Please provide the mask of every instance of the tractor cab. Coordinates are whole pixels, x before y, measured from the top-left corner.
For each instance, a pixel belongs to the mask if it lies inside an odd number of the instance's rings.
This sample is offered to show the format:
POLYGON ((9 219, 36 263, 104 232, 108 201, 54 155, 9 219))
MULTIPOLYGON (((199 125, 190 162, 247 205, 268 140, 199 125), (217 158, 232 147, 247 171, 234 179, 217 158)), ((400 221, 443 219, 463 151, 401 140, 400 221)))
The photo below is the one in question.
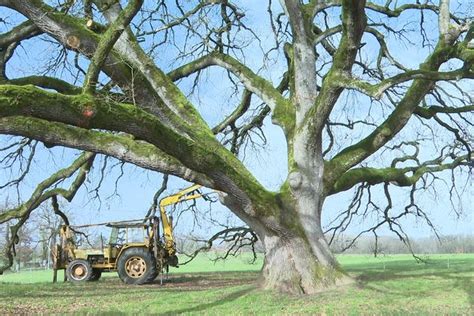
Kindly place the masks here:
POLYGON ((118 255, 122 249, 132 246, 139 246, 150 247, 150 226, 142 223, 109 223, 104 226, 111 228, 110 232, 110 236, 107 244, 103 248, 104 259, 114 260, 118 255))

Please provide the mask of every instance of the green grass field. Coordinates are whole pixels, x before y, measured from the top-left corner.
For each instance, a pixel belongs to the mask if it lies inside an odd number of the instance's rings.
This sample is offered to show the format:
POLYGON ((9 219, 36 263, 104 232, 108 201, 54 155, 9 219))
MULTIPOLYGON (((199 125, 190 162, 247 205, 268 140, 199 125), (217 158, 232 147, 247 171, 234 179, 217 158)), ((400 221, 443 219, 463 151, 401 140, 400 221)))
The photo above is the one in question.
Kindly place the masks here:
POLYGON ((346 270, 359 281, 354 285, 309 296, 289 296, 259 289, 257 285, 258 272, 262 263, 261 259, 254 264, 248 264, 249 257, 233 259, 223 263, 212 263, 203 255, 189 265, 172 270, 169 281, 162 285, 156 283, 143 286, 130 286, 122 284, 113 273, 97 282, 85 283, 80 285, 67 283, 50 284, 52 273, 48 271, 25 272, 0 276, 0 314, 9 313, 62 313, 67 312, 101 314, 210 314, 215 315, 242 314, 276 314, 399 315, 403 314, 420 315, 474 315, 474 254, 466 255, 433 255, 426 257, 427 263, 417 264, 410 255, 396 255, 377 258, 359 255, 340 255, 339 260, 346 270))

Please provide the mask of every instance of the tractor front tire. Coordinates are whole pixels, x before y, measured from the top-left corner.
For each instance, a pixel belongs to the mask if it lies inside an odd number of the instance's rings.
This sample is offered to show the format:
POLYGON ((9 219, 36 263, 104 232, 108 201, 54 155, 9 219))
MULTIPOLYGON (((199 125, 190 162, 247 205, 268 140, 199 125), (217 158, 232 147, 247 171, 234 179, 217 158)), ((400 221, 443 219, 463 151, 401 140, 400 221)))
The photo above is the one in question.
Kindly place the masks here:
POLYGON ((66 271, 66 275, 68 280, 74 283, 78 283, 86 281, 89 281, 90 279, 93 275, 93 270, 90 264, 87 260, 78 259, 71 261, 68 265, 66 271))
POLYGON ((140 247, 126 249, 123 254, 119 258, 117 262, 117 269, 120 279, 125 283, 139 285, 152 282, 158 274, 156 263, 156 261, 153 255, 148 249, 140 247))

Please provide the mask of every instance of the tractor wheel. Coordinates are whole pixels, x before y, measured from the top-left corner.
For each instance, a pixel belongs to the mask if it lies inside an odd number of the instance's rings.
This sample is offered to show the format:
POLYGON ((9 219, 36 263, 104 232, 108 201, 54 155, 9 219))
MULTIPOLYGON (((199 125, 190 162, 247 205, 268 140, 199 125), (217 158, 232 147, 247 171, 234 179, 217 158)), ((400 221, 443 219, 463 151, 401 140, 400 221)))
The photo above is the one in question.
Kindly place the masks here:
POLYGON ((157 263, 161 261, 159 260, 157 260, 155 256, 154 258, 155 263, 156 261, 155 267, 156 267, 155 271, 156 270, 154 274, 151 274, 146 282, 147 283, 152 283, 158 276, 161 273, 162 269, 161 264, 159 264, 157 263))
POLYGON ((136 247, 138 248, 132 248, 125 250, 123 254, 119 258, 117 262, 117 269, 120 279, 127 284, 135 284, 139 285, 152 282, 158 273, 155 259, 152 254, 148 249, 136 247))
POLYGON ((102 270, 98 269, 93 269, 93 270, 92 274, 89 280, 87 281, 98 281, 100 279, 102 272, 102 270))
POLYGON ((70 262, 67 267, 66 271, 67 279, 72 282, 76 283, 90 280, 90 279, 93 274, 93 270, 89 262, 85 260, 79 259, 70 262))

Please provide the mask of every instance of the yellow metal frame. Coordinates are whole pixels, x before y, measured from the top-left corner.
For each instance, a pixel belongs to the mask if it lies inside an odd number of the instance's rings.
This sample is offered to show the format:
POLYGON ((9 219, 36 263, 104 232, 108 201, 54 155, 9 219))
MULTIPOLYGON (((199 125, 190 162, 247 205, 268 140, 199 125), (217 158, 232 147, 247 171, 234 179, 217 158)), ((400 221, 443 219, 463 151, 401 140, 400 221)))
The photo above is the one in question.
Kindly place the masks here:
POLYGON ((196 199, 201 197, 204 195, 198 190, 203 187, 201 185, 195 184, 178 192, 174 194, 161 199, 159 203, 162 221, 163 232, 165 244, 165 248, 170 256, 176 255, 176 250, 173 235, 173 229, 171 221, 169 217, 166 213, 165 207, 175 204, 190 200, 196 199))
MULTIPOLYGON (((69 226, 65 225, 61 227, 60 232, 61 239, 63 243, 61 247, 63 254, 55 254, 56 258, 61 258, 65 256, 72 259, 82 259, 87 260, 89 255, 95 255, 94 251, 98 252, 97 255, 101 254, 105 255, 105 250, 93 249, 78 249, 74 243, 73 238, 74 233, 72 231, 69 226)), ((118 249, 116 256, 104 256, 107 262, 101 263, 97 263, 91 264, 93 268, 116 270, 116 262, 125 250, 138 247, 149 248, 150 246, 150 241, 153 237, 153 232, 150 233, 150 238, 144 238, 144 242, 128 242, 118 249)), ((65 269, 67 265, 66 261, 62 260, 56 265, 56 269, 65 269)), ((142 229, 144 230, 144 237, 146 234, 146 226, 144 225, 142 229)), ((128 230, 126 239, 128 240, 128 230)))

